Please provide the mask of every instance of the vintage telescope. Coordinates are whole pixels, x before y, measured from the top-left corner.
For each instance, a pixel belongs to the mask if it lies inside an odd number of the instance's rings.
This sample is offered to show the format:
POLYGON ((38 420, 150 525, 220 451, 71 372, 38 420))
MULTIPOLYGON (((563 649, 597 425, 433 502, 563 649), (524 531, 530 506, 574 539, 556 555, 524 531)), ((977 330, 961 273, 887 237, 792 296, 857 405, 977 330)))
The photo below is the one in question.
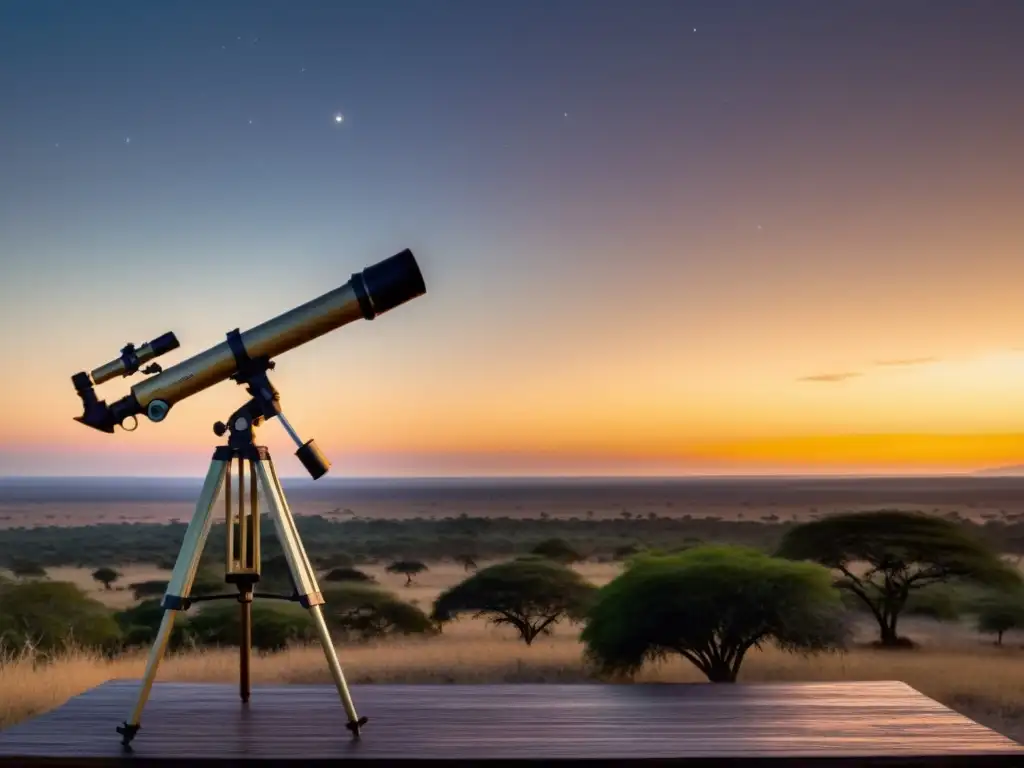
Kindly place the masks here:
POLYGON ((138 415, 145 414, 152 422, 162 422, 175 404, 228 378, 245 387, 250 399, 225 421, 213 424, 217 437, 227 436, 226 443, 215 447, 194 515, 186 531, 161 605, 164 611, 132 713, 117 730, 126 748, 140 729, 140 720, 178 612, 202 600, 235 599, 241 604, 240 695, 244 703, 250 697, 251 606, 254 596, 296 601, 309 610, 349 721, 344 726, 356 736, 368 719, 357 715, 323 612, 324 597, 302 542, 268 449, 254 442, 254 429, 266 420, 277 418, 298 447, 296 455, 314 480, 324 475, 331 465, 312 439, 304 443, 282 414, 279 395, 266 374, 274 368, 274 357, 355 320, 371 319, 426 292, 424 280, 413 254, 407 249, 352 276, 347 283, 243 333, 230 330, 225 341, 165 370, 153 363, 142 371, 152 375, 132 387, 129 394, 110 405, 96 397, 93 387, 118 376, 133 375, 141 365, 179 346, 176 337, 170 332, 138 347, 128 343, 119 357, 91 371, 78 373, 71 377, 85 409, 75 420, 108 434, 130 422, 135 429, 138 415), (237 585, 238 595, 191 595, 191 588, 213 520, 215 503, 222 491, 225 505, 225 581, 237 585), (260 499, 267 508, 289 568, 293 591, 289 596, 254 592, 261 577, 260 499), (237 473, 237 497, 232 491, 233 471, 237 473))
POLYGON ((137 425, 137 415, 145 414, 153 423, 162 421, 174 405, 184 399, 236 375, 242 362, 248 359, 270 359, 358 319, 368 320, 425 293, 425 283, 412 252, 407 249, 352 276, 349 282, 323 295, 242 333, 231 331, 227 340, 165 370, 156 363, 142 370, 151 376, 132 387, 129 395, 109 405, 96 397, 94 387, 118 376, 127 377, 136 372, 141 364, 177 348, 180 344, 173 333, 167 333, 137 348, 129 343, 122 351, 121 356, 91 371, 74 374, 72 381, 84 407, 84 413, 75 420, 106 433, 113 433, 116 424, 131 432, 137 425))

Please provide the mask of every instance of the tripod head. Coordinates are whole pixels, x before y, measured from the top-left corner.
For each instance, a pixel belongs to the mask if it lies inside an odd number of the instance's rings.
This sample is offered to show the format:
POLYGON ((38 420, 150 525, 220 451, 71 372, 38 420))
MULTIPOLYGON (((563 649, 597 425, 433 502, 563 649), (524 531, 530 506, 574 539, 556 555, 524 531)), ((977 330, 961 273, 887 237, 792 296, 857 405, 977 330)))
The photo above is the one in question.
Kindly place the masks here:
POLYGON ((296 455, 314 480, 318 479, 327 473, 331 465, 313 439, 303 442, 282 412, 279 392, 269 380, 268 371, 275 369, 275 362, 265 357, 250 358, 241 342, 240 334, 237 329, 228 334, 228 343, 235 355, 238 369, 230 378, 240 385, 245 386, 252 399, 233 413, 226 422, 216 422, 212 429, 217 436, 228 434, 228 446, 239 451, 254 447, 254 429, 266 420, 277 418, 297 446, 296 455))

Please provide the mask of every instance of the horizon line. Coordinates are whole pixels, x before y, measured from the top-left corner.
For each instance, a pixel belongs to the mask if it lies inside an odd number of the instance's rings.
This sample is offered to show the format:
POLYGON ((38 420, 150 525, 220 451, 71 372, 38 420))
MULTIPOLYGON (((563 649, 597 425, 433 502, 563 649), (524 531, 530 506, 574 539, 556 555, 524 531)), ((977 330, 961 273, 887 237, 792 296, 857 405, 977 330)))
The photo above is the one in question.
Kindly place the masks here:
MULTIPOLYGON (((325 476, 322 480, 333 481, 523 481, 581 480, 588 481, 613 480, 676 480, 825 479, 893 479, 962 477, 990 476, 1003 470, 1009 473, 1024 471, 1024 466, 1010 466, 975 470, 936 472, 907 472, 885 473, 857 472, 801 473, 797 472, 777 473, 696 473, 661 475, 629 474, 499 475, 355 475, 325 476)), ((52 474, 14 475, 0 474, 0 482, 22 480, 177 480, 202 481, 204 476, 200 474, 188 475, 166 475, 52 474)), ((281 475, 281 480, 299 480, 316 481, 306 475, 281 475)))

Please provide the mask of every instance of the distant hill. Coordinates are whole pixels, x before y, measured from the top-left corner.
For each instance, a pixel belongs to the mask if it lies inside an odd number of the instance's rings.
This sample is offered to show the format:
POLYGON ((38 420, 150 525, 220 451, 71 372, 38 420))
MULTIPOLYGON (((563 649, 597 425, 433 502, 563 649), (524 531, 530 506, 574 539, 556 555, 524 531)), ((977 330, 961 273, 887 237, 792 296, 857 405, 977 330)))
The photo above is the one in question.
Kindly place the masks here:
POLYGON ((1024 464, 1020 464, 982 470, 972 473, 977 476, 1024 476, 1024 464))

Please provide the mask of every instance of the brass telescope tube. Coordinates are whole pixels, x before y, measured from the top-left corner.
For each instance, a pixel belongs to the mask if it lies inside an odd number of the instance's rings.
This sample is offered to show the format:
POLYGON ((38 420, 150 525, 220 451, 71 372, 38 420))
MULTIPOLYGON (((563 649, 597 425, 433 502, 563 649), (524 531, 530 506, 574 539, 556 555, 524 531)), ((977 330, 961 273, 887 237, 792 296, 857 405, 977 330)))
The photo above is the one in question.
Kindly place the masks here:
MULTIPOLYGON (((250 358, 272 358, 358 319, 370 319, 427 292, 424 281, 412 252, 407 249, 354 275, 349 282, 241 334, 241 340, 250 358)), ((228 378, 237 371, 237 363, 229 344, 225 341, 133 386, 130 395, 118 404, 159 421, 166 413, 166 408, 160 409, 158 418, 146 408, 155 401, 161 401, 167 408, 184 399, 228 378)))

